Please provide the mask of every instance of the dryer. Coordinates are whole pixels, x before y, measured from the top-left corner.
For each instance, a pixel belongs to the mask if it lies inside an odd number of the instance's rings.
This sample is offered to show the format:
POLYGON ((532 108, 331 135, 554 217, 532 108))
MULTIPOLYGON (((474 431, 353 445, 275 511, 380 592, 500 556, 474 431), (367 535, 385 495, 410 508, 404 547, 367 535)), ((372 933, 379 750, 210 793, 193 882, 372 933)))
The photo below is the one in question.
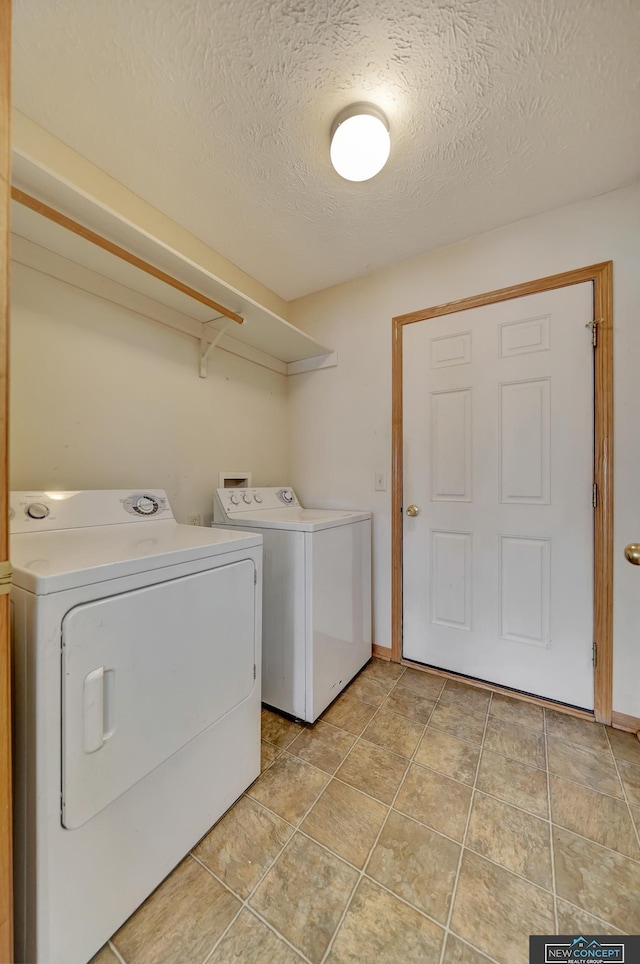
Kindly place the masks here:
POLYGON ((263 488, 216 489, 213 508, 214 526, 261 533, 264 541, 263 629, 263 702, 302 720, 314 722, 372 656, 371 623, 371 513, 355 510, 313 509, 302 507, 292 487, 263 488))
POLYGON ((261 536, 176 524, 164 491, 112 491, 14 492, 11 496, 11 555, 14 571, 12 595, 15 684, 15 871, 16 951, 18 961, 85 964, 260 773, 261 536))

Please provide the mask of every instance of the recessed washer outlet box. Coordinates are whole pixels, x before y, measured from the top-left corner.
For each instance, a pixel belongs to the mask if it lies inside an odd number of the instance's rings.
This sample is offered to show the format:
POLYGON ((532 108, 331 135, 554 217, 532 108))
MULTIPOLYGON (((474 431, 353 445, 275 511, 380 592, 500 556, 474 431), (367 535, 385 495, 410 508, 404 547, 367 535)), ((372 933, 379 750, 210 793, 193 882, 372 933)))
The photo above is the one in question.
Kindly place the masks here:
POLYGON ((219 479, 218 488, 247 488, 252 486, 252 472, 220 472, 219 479))

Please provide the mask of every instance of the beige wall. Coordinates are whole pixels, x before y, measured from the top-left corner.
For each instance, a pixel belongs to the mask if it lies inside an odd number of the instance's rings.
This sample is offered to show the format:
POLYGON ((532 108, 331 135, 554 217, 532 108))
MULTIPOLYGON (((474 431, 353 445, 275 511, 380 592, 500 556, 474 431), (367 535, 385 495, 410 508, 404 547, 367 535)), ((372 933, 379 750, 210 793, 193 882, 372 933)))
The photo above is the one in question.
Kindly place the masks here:
MULTIPOLYGON (((391 446, 391 316, 606 260, 614 260, 615 338, 615 479, 614 710, 640 717, 640 570, 625 563, 622 550, 627 542, 640 540, 640 425, 636 399, 640 350, 640 272, 637 265, 640 246, 640 186, 636 185, 601 197, 563 208, 413 259, 397 266, 291 303, 289 320, 338 352, 339 366, 321 373, 298 375, 290 380, 291 477, 303 501, 313 504, 343 504, 371 508, 374 513, 374 631, 377 644, 390 644, 390 487, 385 494, 374 492, 374 471, 385 471, 389 482, 391 446)), ((380 243, 384 245, 384 228, 381 224, 380 243)))
POLYGON ((208 379, 199 378, 199 342, 23 266, 13 265, 12 280, 11 409, 11 489, 45 488, 63 489, 165 487, 179 522, 198 512, 204 524, 210 522, 211 502, 219 471, 253 470, 256 485, 285 484, 289 481, 286 408, 287 378, 217 349, 210 360, 208 379))

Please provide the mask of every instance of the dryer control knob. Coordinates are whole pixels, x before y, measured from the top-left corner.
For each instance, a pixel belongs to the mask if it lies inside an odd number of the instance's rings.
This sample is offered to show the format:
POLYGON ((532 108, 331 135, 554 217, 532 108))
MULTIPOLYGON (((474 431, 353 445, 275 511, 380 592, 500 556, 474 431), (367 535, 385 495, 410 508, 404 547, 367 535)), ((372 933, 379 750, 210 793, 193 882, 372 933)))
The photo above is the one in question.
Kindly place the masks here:
POLYGON ((250 504, 251 502, 251 496, 247 492, 243 492, 242 494, 242 498, 243 500, 246 504, 250 504))
POLYGON ((152 497, 143 495, 135 499, 132 504, 133 509, 137 514, 144 515, 151 515, 157 513, 160 504, 152 497))
POLYGON ((229 497, 229 500, 232 505, 238 505, 239 503, 238 497, 235 493, 231 493, 229 497))
POLYGON ((32 503, 27 506, 26 511, 27 516, 33 519, 40 520, 46 518, 49 514, 49 509, 44 503, 32 503))
POLYGON ((256 494, 255 492, 254 497, 255 502, 260 503, 263 501, 261 496, 257 493, 256 494))

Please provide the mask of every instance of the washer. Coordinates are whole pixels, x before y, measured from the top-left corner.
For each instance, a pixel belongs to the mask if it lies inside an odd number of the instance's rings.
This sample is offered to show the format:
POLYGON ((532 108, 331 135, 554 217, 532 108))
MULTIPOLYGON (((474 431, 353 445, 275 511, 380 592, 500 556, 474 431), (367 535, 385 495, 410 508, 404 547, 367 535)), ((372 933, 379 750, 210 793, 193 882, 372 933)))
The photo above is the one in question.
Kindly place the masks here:
POLYGON ((15 857, 16 951, 18 961, 85 964, 260 773, 261 536, 176 524, 164 491, 113 491, 11 493, 11 556, 14 569, 12 596, 15 685, 15 857))
POLYGON ((262 533, 264 540, 263 679, 263 702, 302 720, 313 723, 371 657, 371 517, 369 512, 302 508, 291 486, 274 488, 217 489, 214 498, 214 524, 262 533))

